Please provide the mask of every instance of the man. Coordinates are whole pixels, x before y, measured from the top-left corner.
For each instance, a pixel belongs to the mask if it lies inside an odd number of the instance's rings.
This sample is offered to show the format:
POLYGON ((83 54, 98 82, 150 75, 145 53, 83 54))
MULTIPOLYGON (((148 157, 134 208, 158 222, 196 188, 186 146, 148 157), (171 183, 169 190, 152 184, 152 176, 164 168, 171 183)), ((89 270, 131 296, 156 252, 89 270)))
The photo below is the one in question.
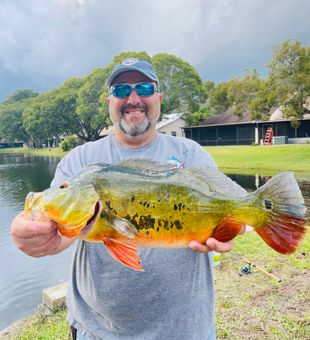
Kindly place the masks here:
MULTIPOLYGON (((77 331, 77 339, 106 339, 110 340, 123 339, 139 340, 158 339, 198 339, 215 339, 214 298, 212 267, 212 256, 207 253, 211 250, 222 252, 231 250, 232 242, 222 243, 210 238, 204 245, 194 240, 190 242, 188 249, 140 249, 139 254, 145 268, 146 272, 137 272, 123 266, 110 257, 102 245, 76 240, 74 246, 74 254, 69 282, 69 288, 67 300, 69 322, 77 331)), ((115 163, 128 159, 149 159, 166 165, 173 160, 173 165, 186 167, 201 166, 205 168, 216 166, 213 160, 203 148, 191 140, 156 133, 156 123, 159 117, 162 96, 159 92, 159 84, 158 79, 151 65, 147 62, 131 58, 115 66, 107 82, 110 90, 108 101, 110 116, 115 128, 115 133, 103 139, 85 144, 76 148, 59 163, 51 186, 61 185, 64 180, 78 172, 85 165, 98 162, 115 163)), ((56 254, 71 245, 75 240, 65 238, 59 234, 53 221, 41 222, 26 220, 21 213, 12 223, 12 235, 17 247, 27 254, 36 257, 56 254)))

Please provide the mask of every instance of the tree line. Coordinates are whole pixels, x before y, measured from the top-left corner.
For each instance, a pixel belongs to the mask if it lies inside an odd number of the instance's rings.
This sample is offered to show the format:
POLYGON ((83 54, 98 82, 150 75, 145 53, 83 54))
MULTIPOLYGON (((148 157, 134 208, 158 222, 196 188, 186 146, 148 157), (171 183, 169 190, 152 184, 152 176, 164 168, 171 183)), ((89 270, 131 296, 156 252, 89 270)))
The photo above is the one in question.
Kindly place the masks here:
POLYGON ((194 67, 187 62, 173 55, 162 53, 151 57, 145 52, 124 52, 117 55, 113 58, 112 63, 104 68, 96 68, 87 76, 83 78, 72 78, 65 81, 63 85, 44 93, 39 94, 29 89, 23 89, 17 90, 6 98, 0 105, 0 137, 9 142, 16 140, 25 141, 34 146, 44 143, 49 144, 59 141, 62 136, 75 135, 82 141, 98 140, 101 130, 111 125, 106 100, 108 93, 106 81, 114 66, 126 58, 131 57, 147 60, 152 63, 160 81, 160 90, 163 95, 162 114, 173 112, 186 112, 186 120, 189 125, 197 125, 202 123, 208 116, 222 113, 232 107, 234 114, 241 116, 245 111, 249 111, 253 120, 268 120, 271 108, 281 106, 285 117, 289 117, 297 127, 305 112, 305 107, 310 95, 310 47, 302 45, 298 40, 287 40, 274 48, 272 58, 268 65, 268 77, 262 78, 256 70, 245 70, 244 77, 236 77, 229 81, 217 84, 210 80, 204 82, 194 67))

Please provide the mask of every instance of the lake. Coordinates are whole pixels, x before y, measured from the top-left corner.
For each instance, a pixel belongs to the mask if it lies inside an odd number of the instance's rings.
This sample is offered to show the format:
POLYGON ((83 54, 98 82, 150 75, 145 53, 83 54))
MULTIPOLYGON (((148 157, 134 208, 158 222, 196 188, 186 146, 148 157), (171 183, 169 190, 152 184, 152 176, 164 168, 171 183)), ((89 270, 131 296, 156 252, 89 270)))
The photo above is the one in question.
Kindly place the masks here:
MULTIPOLYGON (((43 289, 66 281, 71 258, 71 250, 69 249, 57 255, 38 259, 27 256, 17 249, 10 238, 10 224, 15 215, 23 209, 24 199, 29 191, 40 191, 48 187, 60 158, 51 157, 43 157, 26 155, 0 154, 0 262, 0 331, 16 320, 33 313, 41 302, 41 295, 43 289)), ((263 176, 228 175, 245 188, 251 191, 265 183, 268 178, 263 176)), ((308 208, 310 199, 310 180, 304 180, 300 182, 308 208)))
POLYGON ((10 224, 15 215, 22 210, 25 197, 29 191, 40 191, 48 187, 54 173, 56 166, 60 159, 53 157, 37 157, 26 155, 22 155, 0 154, 0 264, 0 330, 4 329, 12 322, 35 311, 37 305, 41 303, 41 294, 43 289, 66 281, 71 257, 71 251, 70 249, 60 254, 53 256, 41 258, 36 258, 28 257, 16 248, 11 239, 10 234, 10 224))

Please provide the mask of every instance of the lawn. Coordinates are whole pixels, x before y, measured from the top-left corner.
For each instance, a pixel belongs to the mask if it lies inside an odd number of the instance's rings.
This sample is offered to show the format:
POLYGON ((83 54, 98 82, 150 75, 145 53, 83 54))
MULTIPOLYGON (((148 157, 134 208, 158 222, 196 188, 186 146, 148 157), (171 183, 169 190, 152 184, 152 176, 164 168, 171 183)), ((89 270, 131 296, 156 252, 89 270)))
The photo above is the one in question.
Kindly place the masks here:
POLYGON ((288 144, 290 145, 256 146, 228 146, 206 147, 206 149, 215 160, 221 170, 225 172, 233 173, 254 174, 273 175, 281 171, 286 171, 290 170, 295 172, 300 177, 310 178, 310 144, 298 145, 288 144))

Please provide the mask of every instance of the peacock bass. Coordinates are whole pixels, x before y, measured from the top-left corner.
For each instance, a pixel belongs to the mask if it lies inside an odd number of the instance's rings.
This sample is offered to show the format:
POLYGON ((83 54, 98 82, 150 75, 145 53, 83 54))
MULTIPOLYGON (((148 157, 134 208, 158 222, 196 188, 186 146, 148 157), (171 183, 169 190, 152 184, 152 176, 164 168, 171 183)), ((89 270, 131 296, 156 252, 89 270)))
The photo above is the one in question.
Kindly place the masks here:
POLYGON ((225 242, 234 238, 245 224, 251 225, 267 244, 280 253, 287 254, 294 252, 305 233, 306 211, 302 195, 292 172, 284 172, 272 178, 255 192, 249 193, 228 177, 214 168, 168 169, 153 162, 142 160, 129 160, 115 165, 101 164, 94 164, 86 167, 59 187, 51 188, 39 193, 29 193, 26 199, 24 213, 28 218, 39 220, 49 219, 57 222, 59 232, 66 237, 77 237, 88 242, 102 242, 114 259, 135 270, 143 270, 136 248, 185 248, 192 239, 204 243, 210 237, 225 242))

